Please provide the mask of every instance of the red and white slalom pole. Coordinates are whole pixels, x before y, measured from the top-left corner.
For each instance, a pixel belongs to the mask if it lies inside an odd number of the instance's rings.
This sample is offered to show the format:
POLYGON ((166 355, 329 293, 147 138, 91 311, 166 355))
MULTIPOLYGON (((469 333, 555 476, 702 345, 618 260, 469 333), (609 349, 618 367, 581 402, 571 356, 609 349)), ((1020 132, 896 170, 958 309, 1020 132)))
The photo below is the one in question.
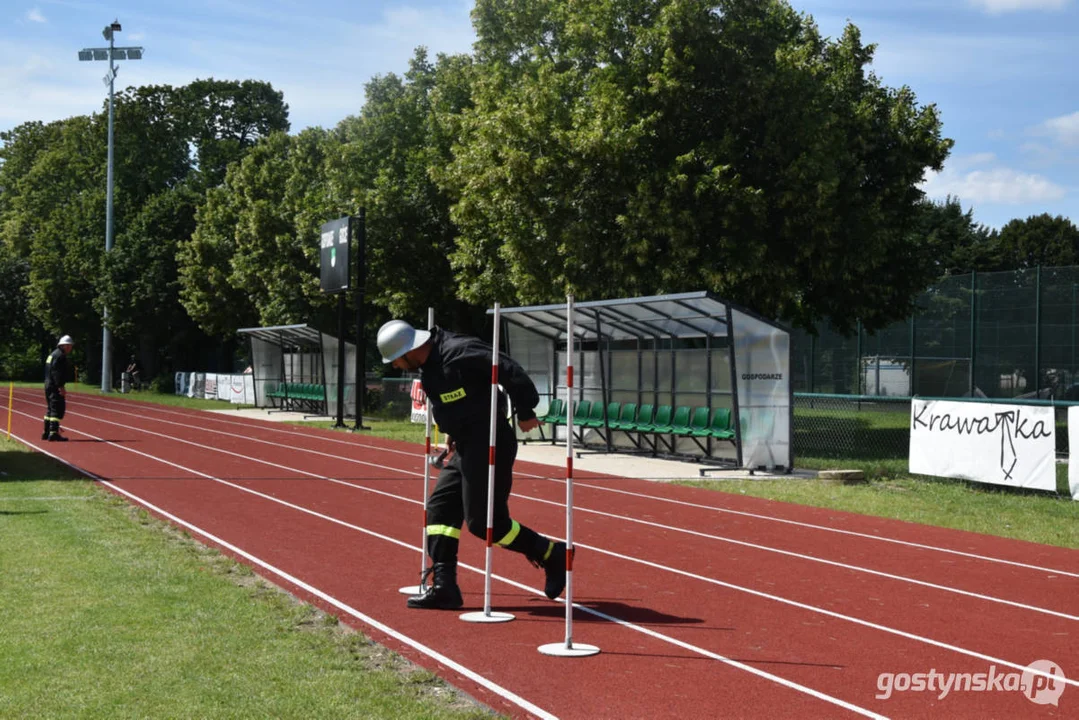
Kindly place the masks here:
POLYGON ((506 612, 491 612, 491 590, 493 547, 493 515, 497 428, 499 419, 497 415, 498 401, 498 376, 500 325, 500 304, 495 302, 493 315, 494 321, 491 380, 488 481, 487 486, 486 545, 484 600, 484 610, 461 614, 460 618, 467 622, 485 623, 504 622, 514 620, 514 615, 506 612))
MULTIPOLYGON (((428 492, 430 480, 431 457, 432 449, 431 443, 433 420, 429 399, 425 397, 426 430, 425 435, 424 474, 422 494, 423 508, 423 525, 421 547, 421 579, 426 571, 428 566, 427 544, 428 536, 427 530, 428 520, 428 492)), ((399 592, 406 595, 420 595, 427 589, 422 581, 418 585, 402 587, 399 592)), ((428 307, 428 330, 432 330, 434 323, 434 307, 428 307)))
POLYGON ((566 540, 565 637, 563 642, 546 644, 539 647, 539 652, 546 655, 565 657, 582 657, 596 654, 601 651, 597 646, 577 643, 573 643, 573 627, 572 623, 573 603, 573 593, 572 570, 574 554, 573 534, 573 419, 575 410, 573 406, 573 363, 574 349, 573 296, 568 294, 566 305, 567 327, 566 376, 567 396, 566 445, 566 540))

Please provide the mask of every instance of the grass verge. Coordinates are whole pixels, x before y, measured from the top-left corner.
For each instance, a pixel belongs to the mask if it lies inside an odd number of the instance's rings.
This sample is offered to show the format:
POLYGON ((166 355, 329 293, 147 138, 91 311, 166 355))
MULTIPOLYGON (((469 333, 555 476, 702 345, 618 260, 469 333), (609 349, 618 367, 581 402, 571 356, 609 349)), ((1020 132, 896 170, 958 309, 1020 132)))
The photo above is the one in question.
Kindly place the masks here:
POLYGON ((259 578, 251 570, 87 481, 75 478, 71 470, 45 456, 24 451, 21 445, 0 438, 0 533, 4 548, 0 555, 0 608, 4 609, 4 630, 0 636, 0 717, 73 717, 490 718, 493 714, 421 669, 259 578))
POLYGON ((871 480, 868 484, 847 486, 834 485, 815 480, 688 481, 682 483, 713 490, 951 528, 1071 548, 1079 548, 1079 504, 1069 499, 1038 494, 1022 493, 959 481, 915 478, 908 476, 871 480))
MULTIPOLYGON (((373 437, 423 444, 425 439, 425 426, 408 420, 386 419, 365 416, 363 425, 369 429, 356 431, 354 434, 361 436, 365 435, 373 437)), ((352 433, 353 421, 346 421, 346 427, 341 429, 335 428, 333 421, 299 421, 287 423, 299 426, 335 430, 352 433)))
MULTIPOLYGON (((141 401, 175 407, 198 409, 219 410, 239 409, 253 407, 249 405, 233 404, 220 400, 180 396, 170 393, 160 393, 147 389, 123 393, 117 392, 103 393, 99 387, 82 383, 67 383, 66 390, 70 393, 98 396, 121 401, 141 401)), ((13 382, 16 388, 36 390, 42 392, 42 400, 44 404, 43 383, 13 382)), ((0 381, 0 388, 3 392, 3 403, 6 407, 7 400, 8 381, 0 381)))

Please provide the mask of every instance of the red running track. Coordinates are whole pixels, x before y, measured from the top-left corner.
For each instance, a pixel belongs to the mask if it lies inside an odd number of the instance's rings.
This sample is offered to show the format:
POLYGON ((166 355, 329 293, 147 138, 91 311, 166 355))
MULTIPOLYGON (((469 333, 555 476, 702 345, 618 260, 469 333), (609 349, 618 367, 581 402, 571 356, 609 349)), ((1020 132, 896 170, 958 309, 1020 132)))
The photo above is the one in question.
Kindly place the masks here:
MULTIPOLYGON (((500 712, 519 717, 603 718, 660 717, 1063 717, 1079 706, 1079 682, 1067 679, 1057 705, 1033 703, 1021 690, 904 692, 902 674, 886 699, 880 673, 1019 674, 1033 660, 1052 660, 1067 673, 1078 668, 1077 551, 677 486, 581 473, 575 485, 575 641, 599 645, 601 654, 576 660, 539 655, 537 645, 564 639, 564 606, 541 596, 542 574, 513 554, 498 551, 494 560, 493 608, 517 615, 509 624, 477 625, 461 622, 457 612, 409 611, 396 588, 418 580, 423 452, 418 446, 92 396, 71 395, 65 429, 74 442, 44 444, 38 441, 43 404, 38 392, 16 392, 15 433, 26 443, 44 449, 253 567, 264 576, 439 674, 500 712)), ((517 519, 554 537, 564 533, 564 485, 561 468, 518 462, 511 510, 517 519)), ((483 609, 483 542, 466 536, 461 549, 464 610, 483 609)))

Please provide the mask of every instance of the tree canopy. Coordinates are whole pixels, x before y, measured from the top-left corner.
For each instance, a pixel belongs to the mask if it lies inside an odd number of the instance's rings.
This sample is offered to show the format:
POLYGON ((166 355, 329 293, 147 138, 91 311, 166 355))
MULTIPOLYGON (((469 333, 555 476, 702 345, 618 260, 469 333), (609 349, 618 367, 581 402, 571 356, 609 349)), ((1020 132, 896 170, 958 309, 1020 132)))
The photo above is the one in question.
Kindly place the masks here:
POLYGON ((927 170, 940 170, 951 148, 935 105, 920 103, 909 87, 888 88, 870 69, 875 49, 852 23, 836 38, 824 37, 811 17, 778 0, 477 0, 472 14, 478 40, 469 54, 433 57, 419 47, 403 73, 377 76, 365 83, 365 103, 335 125, 291 131, 284 96, 265 81, 202 79, 182 87, 159 85, 125 89, 116 100, 115 248, 104 255, 106 125, 104 111, 50 123, 28 122, 0 135, 0 309, 12 319, 0 339, 0 358, 27 355, 17 348, 62 331, 89 340, 99 333, 106 306, 110 328, 129 347, 147 348, 165 368, 232 337, 243 325, 305 322, 333 330, 335 299, 320 292, 317 235, 322 222, 364 209, 367 217, 366 293, 373 325, 392 315, 422 322, 430 305, 441 322, 472 330, 488 303, 523 304, 556 301, 570 290, 583 299, 708 289, 763 314, 806 328, 824 320, 840 330, 880 328, 912 311, 914 298, 938 277, 959 273, 1079 261, 1079 233, 1069 219, 1044 215, 1013 221, 997 232, 978 225, 957 197, 934 203, 920 191, 927 170))

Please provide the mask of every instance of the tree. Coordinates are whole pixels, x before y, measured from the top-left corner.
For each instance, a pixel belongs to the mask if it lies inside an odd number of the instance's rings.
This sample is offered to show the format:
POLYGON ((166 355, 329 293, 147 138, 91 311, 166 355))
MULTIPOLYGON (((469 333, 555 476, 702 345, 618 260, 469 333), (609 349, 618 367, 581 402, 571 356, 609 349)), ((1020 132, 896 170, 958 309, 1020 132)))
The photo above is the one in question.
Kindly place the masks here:
POLYGON ((45 345, 46 331, 29 314, 25 287, 29 281, 29 263, 15 254, 4 242, 0 241, 0 377, 30 379, 40 379, 43 356, 41 350, 45 345))
MULTIPOLYGON (((430 178, 430 167, 448 161, 452 132, 438 125, 436 108, 457 113, 468 101, 467 79, 468 57, 440 57, 432 64, 422 48, 417 51, 406 74, 376 77, 366 86, 367 100, 359 115, 344 119, 332 132, 312 128, 292 137, 276 132, 259 141, 243 160, 230 166, 222 186, 211 190, 199 213, 194 238, 180 250, 183 305, 204 330, 216 334, 232 333, 240 316, 261 324, 305 322, 327 329, 336 327, 335 300, 319 289, 318 229, 327 220, 365 207, 368 219, 366 300, 388 313, 423 321, 428 306, 438 306, 440 321, 467 327, 468 310, 454 299, 456 288, 447 256, 453 251, 456 231, 449 217, 450 200, 430 178)), ((381 320, 384 313, 376 313, 369 321, 381 320)))
POLYGON ((467 56, 439 56, 433 64, 422 47, 417 49, 403 78, 393 74, 375 77, 365 87, 367 99, 360 115, 343 120, 336 131, 343 141, 340 155, 331 159, 328 171, 332 181, 355 206, 366 206, 368 221, 368 300, 395 316, 425 320, 427 307, 437 307, 441 323, 451 319, 458 325, 466 325, 467 310, 456 298, 456 285, 448 257, 455 251, 457 230, 450 219, 450 197, 431 179, 431 170, 449 161, 453 139, 452 130, 438 125, 440 116, 458 112, 469 103, 468 72, 471 62, 467 56))
POLYGON ((326 198, 322 167, 333 140, 324 129, 308 129, 293 137, 279 131, 259 141, 241 161, 229 167, 223 187, 212 189, 197 216, 197 226, 190 241, 179 249, 181 299, 188 313, 206 333, 220 336, 233 333, 244 317, 265 326, 306 322, 322 327, 331 326, 333 300, 320 291, 318 225, 336 214, 334 204, 326 198))
MULTIPOLYGON (((189 331, 194 326, 179 301, 179 282, 176 264, 176 250, 180 242, 189 238, 194 231, 196 206, 200 197, 190 186, 183 184, 150 197, 141 207, 122 234, 117 237, 115 247, 105 258, 102 300, 116 319, 112 330, 121 337, 165 352, 175 338, 189 331)), ((155 361, 152 367, 146 367, 147 374, 153 375, 158 365, 155 361)))
POLYGON ((1079 265, 1079 228, 1068 218, 1044 213, 1024 219, 1014 219, 1005 224, 999 232, 998 249, 1004 269, 1034 268, 1039 265, 1052 266, 1079 265))
POLYGON ((180 91, 180 115, 184 136, 194 147, 195 164, 204 187, 213 187, 223 182, 228 165, 241 159, 247 151, 261 139, 275 132, 288 132, 288 105, 284 103, 283 94, 264 81, 227 81, 207 79, 194 81, 180 91))
POLYGON ((960 200, 949 196, 942 203, 925 199, 916 203, 914 219, 910 229, 911 241, 925 246, 928 256, 933 260, 938 277, 1001 269, 997 234, 985 226, 974 222, 972 209, 963 212, 960 200))
POLYGON ((887 89, 866 69, 874 53, 851 24, 837 41, 823 40, 813 22, 780 0, 606 0, 589 4, 560 0, 479 0, 475 11, 477 64, 472 72, 472 105, 449 120, 460 130, 452 161, 435 174, 442 188, 455 198, 451 216, 462 233, 451 259, 463 297, 474 302, 550 302, 572 289, 581 298, 708 288, 768 315, 807 325, 825 316, 843 331, 860 319, 870 331, 910 312, 913 298, 936 274, 924 248, 909 236, 926 168, 939 169, 949 149, 935 106, 919 107, 910 88, 887 89))

